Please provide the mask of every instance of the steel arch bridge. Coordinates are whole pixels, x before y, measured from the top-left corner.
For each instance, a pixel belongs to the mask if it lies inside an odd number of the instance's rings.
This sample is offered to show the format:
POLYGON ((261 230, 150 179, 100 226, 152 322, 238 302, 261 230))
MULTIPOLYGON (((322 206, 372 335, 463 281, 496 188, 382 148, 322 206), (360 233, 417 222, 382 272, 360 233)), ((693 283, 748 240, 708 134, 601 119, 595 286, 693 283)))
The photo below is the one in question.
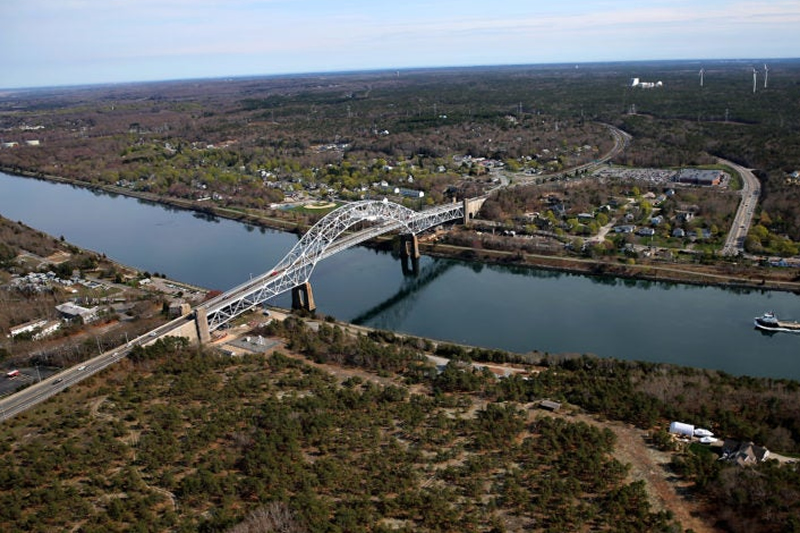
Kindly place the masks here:
MULTIPOLYGON (((203 330, 210 332, 277 295, 307 283, 316 264, 327 257, 382 234, 397 230, 413 235, 440 224, 469 216, 469 201, 443 205, 418 212, 386 200, 380 201, 367 200, 346 204, 332 211, 316 223, 295 245, 291 250, 273 269, 202 304, 196 310, 199 336, 203 342, 203 330), (368 227, 352 233, 346 233, 348 229, 360 224, 368 227)), ((484 199, 471 200, 481 205, 484 199)))

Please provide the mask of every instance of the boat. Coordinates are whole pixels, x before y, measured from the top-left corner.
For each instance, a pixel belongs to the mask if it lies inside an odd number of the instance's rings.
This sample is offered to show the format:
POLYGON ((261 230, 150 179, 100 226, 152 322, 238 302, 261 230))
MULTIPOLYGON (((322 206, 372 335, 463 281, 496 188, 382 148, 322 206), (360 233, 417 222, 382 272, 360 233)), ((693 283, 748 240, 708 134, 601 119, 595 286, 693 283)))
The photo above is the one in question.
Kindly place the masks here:
POLYGON ((800 322, 792 321, 781 321, 774 312, 766 312, 760 317, 755 317, 754 322, 756 328, 769 331, 778 331, 795 332, 800 333, 800 322))

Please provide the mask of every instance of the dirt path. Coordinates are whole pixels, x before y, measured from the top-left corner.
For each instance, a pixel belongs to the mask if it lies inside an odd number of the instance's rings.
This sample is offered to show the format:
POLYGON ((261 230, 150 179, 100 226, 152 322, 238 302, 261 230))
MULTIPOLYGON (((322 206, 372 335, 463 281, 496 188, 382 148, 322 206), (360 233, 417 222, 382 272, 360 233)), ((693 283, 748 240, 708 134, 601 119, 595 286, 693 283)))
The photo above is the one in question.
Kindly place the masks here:
POLYGON ((671 511, 674 517, 684 529, 690 529, 697 533, 719 533, 720 531, 701 518, 703 514, 703 509, 700 503, 683 497, 680 493, 691 484, 684 481, 671 479, 667 468, 671 458, 671 453, 659 451, 646 443, 647 432, 630 425, 619 422, 600 422, 587 415, 579 414, 564 416, 570 420, 578 420, 602 428, 607 428, 613 431, 617 437, 614 454, 615 458, 624 464, 631 464, 631 469, 628 477, 629 481, 644 481, 654 511, 671 511))
MULTIPOLYGON (((644 481, 653 511, 669 511, 684 529, 690 529, 697 533, 720 533, 720 531, 701 518, 704 510, 700 502, 685 498, 680 494, 691 484, 674 478, 667 469, 671 459, 671 453, 659 451, 647 444, 647 432, 630 425, 619 422, 600 421, 583 413, 572 413, 566 408, 558 413, 552 414, 573 422, 581 421, 599 428, 607 428, 613 431, 617 437, 614 453, 615 458, 622 463, 631 465, 628 481, 644 481)), ((344 367, 333 364, 320 364, 312 362, 302 356, 286 351, 287 356, 302 360, 308 364, 335 376, 340 382, 355 376, 383 385, 398 384, 395 380, 378 376, 374 373, 356 368, 344 367)), ((539 416, 534 408, 529 411, 531 417, 539 416)), ((425 484, 433 483, 434 474, 425 484)), ((345 328, 351 335, 352 330, 345 328)), ((499 368, 506 368, 500 364, 499 368)))
POLYGON ((99 410, 101 405, 102 405, 108 396, 104 395, 93 400, 90 405, 90 415, 95 418, 108 420, 113 418, 112 416, 106 413, 100 413, 99 410))

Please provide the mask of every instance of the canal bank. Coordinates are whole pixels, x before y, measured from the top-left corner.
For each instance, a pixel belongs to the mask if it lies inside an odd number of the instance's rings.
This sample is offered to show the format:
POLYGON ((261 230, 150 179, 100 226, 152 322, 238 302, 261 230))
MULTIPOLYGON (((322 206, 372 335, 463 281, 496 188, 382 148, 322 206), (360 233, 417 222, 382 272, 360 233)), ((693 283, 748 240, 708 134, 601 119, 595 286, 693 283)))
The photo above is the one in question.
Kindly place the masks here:
MULTIPOLYGON (((709 264, 694 264, 674 262, 660 263, 649 261, 630 264, 617 259, 612 260, 514 252, 473 248, 422 240, 419 247, 421 253, 435 257, 561 271, 571 273, 639 280, 672 282, 728 288, 747 288, 794 292, 800 294, 800 275, 790 270, 748 265, 746 259, 740 259, 739 265, 718 258, 709 264)), ((263 228, 293 232, 301 235, 311 227, 300 222, 256 212, 250 209, 227 208, 209 203, 162 196, 111 185, 100 185, 56 176, 16 169, 0 167, 0 172, 22 177, 38 179, 80 187, 113 195, 120 195, 234 221, 263 228)), ((393 236, 380 236, 363 246, 390 250, 393 236)))
MULTIPOLYGON (((794 294, 747 287, 734 289, 600 276, 589 276, 547 269, 439 258, 431 255, 420 257, 417 275, 406 275, 394 254, 381 249, 354 247, 321 261, 310 276, 319 313, 345 322, 449 342, 519 353, 535 352, 593 354, 603 357, 673 363, 685 366, 721 369, 733 374, 800 379, 800 362, 796 355, 800 337, 787 335, 765 336, 754 330, 753 318, 770 309, 786 319, 800 318, 800 303, 794 294)), ((0 174, 0 214, 35 228, 144 271, 157 272, 192 285, 224 291, 274 267, 297 242, 298 236, 128 198, 55 183, 0 174)), ((290 297, 282 294, 269 301, 270 306, 291 307, 290 297)))

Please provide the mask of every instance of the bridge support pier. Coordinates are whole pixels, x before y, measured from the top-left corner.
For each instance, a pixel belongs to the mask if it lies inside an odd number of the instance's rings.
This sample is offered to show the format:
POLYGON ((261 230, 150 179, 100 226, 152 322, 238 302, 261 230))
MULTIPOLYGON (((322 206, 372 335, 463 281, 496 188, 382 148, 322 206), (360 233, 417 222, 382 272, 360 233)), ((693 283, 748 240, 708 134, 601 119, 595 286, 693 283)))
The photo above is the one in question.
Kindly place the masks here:
POLYGON ((306 282, 292 289, 292 309, 301 309, 312 312, 316 309, 311 284, 306 282))
POLYGON ((200 344, 208 343, 211 339, 207 315, 207 310, 201 307, 196 309, 195 314, 195 323, 197 331, 197 336, 200 344))
POLYGON ((400 236, 401 249, 400 250, 402 271, 404 275, 415 275, 419 273, 419 260, 420 256, 418 239, 416 235, 412 234, 404 234, 400 236))

